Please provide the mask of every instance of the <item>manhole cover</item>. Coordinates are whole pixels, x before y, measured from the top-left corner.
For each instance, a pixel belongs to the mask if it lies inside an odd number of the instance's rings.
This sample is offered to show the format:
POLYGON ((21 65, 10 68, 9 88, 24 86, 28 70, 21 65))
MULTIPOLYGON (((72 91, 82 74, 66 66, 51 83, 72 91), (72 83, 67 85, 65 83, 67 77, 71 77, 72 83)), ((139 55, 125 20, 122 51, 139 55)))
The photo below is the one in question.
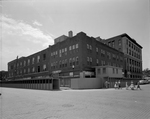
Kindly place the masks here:
POLYGON ((73 107, 75 105, 69 104, 63 104, 62 107, 73 107))

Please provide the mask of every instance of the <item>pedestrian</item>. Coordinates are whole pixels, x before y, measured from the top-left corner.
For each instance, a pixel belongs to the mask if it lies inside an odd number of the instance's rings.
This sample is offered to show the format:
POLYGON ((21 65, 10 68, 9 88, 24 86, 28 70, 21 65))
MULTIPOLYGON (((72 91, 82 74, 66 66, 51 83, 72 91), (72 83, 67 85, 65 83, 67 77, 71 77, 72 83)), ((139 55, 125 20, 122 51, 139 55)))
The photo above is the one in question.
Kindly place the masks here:
POLYGON ((140 82, 138 80, 137 85, 137 90, 139 88, 141 90, 140 86, 140 82))
POLYGON ((114 85, 114 88, 117 89, 118 87, 118 85, 117 80, 114 85))
POLYGON ((108 86, 108 83, 106 79, 105 83, 105 87, 107 90, 108 86))
POLYGON ((128 86, 129 88, 127 81, 126 83, 126 90, 128 90, 128 86))
POLYGON ((111 82, 107 81, 107 88, 110 88, 110 83, 111 82))
POLYGON ((134 86, 135 87, 132 81, 131 80, 131 85, 130 86, 131 90, 134 90, 134 86))
POLYGON ((119 79, 118 84, 118 89, 121 89, 121 83, 119 79))

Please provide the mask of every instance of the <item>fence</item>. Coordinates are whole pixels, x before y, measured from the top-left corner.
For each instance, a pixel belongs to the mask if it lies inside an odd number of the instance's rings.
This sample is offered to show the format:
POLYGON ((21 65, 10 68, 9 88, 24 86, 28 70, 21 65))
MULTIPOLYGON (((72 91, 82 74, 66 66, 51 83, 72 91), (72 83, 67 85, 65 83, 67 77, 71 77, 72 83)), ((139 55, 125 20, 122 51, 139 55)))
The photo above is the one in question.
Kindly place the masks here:
POLYGON ((42 78, 40 79, 34 79, 22 80, 8 81, 4 81, 0 82, 1 83, 0 87, 4 87, 17 88, 32 89, 48 90, 59 90, 60 84, 60 83, 59 79, 46 78, 42 78))

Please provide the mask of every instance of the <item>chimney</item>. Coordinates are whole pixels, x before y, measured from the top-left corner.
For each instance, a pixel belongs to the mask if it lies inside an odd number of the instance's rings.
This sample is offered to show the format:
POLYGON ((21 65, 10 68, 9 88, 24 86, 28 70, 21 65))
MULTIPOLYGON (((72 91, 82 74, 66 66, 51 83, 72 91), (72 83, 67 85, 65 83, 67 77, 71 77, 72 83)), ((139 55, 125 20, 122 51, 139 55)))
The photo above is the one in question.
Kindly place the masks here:
POLYGON ((73 33, 74 32, 70 31, 69 30, 68 35, 70 38, 73 37, 73 33))

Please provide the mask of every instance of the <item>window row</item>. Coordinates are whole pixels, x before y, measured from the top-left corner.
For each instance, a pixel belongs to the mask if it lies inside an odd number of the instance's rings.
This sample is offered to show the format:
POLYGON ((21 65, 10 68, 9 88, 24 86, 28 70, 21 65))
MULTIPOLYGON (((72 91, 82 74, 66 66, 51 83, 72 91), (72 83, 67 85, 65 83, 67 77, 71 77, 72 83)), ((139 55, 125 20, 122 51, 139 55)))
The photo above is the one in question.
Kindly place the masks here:
MULTIPOLYGON (((14 71, 15 75, 18 75, 25 74, 38 72, 47 71, 47 65, 45 64, 41 67, 42 66, 33 67, 29 68, 31 67, 28 68, 16 70, 15 69, 15 73, 14 71)), ((9 73, 9 76, 14 76, 13 73, 9 73)))
MULTIPOLYGON (((96 65, 99 66, 105 66, 106 65, 118 67, 122 67, 123 69, 123 66, 122 65, 118 63, 106 62, 105 60, 101 60, 101 62, 99 62, 99 59, 96 59, 96 65)), ((87 57, 87 64, 90 65, 92 64, 92 58, 91 57, 87 57)))
POLYGON ((141 78, 141 76, 137 75, 128 75, 129 78, 141 78))
POLYGON ((115 47, 115 41, 109 41, 108 43, 108 47, 109 46, 113 48, 115 47))
POLYGON ((106 68, 98 68, 97 71, 98 74, 106 74, 106 68))
POLYGON ((69 60, 67 59, 63 59, 65 60, 58 61, 51 63, 51 67, 52 69, 63 68, 70 66, 73 67, 71 66, 79 65, 79 58, 77 57, 72 57, 74 58, 70 58, 69 60))
POLYGON ((126 62, 128 62, 126 63, 134 66, 141 67, 141 62, 140 62, 127 58, 126 62))
POLYGON ((92 58, 91 57, 87 57, 87 63, 88 65, 92 65, 92 58))
POLYGON ((66 47, 61 49, 57 51, 52 52, 51 55, 51 56, 55 58, 56 57, 58 56, 61 57, 64 55, 67 55, 68 51, 68 49, 71 54, 73 50, 74 52, 75 50, 78 51, 79 45, 78 44, 74 44, 74 45, 67 47, 69 48, 66 47))
MULTIPOLYGON (((41 60, 41 59, 40 55, 38 55, 36 60, 35 62, 35 57, 28 59, 27 59, 23 61, 17 61, 16 59, 16 63, 13 64, 9 66, 9 70, 10 70, 21 67, 26 66, 28 66, 32 64, 39 63, 41 60)), ((46 54, 43 54, 42 59, 43 57, 43 60, 46 60, 46 54)))
POLYGON ((139 48, 133 43, 128 40, 127 40, 126 44, 127 42, 127 46, 128 46, 134 50, 140 53, 140 48, 139 48))
POLYGON ((128 66, 127 65, 127 70, 134 73, 141 73, 141 69, 139 68, 128 66))
POLYGON ((127 54, 128 54, 136 58, 140 59, 140 54, 133 51, 130 51, 132 50, 127 48, 127 54))
POLYGON ((87 49, 92 50, 92 46, 88 44, 87 45, 87 49))

